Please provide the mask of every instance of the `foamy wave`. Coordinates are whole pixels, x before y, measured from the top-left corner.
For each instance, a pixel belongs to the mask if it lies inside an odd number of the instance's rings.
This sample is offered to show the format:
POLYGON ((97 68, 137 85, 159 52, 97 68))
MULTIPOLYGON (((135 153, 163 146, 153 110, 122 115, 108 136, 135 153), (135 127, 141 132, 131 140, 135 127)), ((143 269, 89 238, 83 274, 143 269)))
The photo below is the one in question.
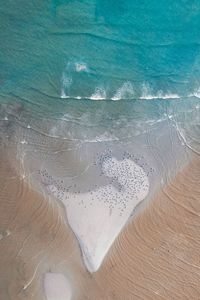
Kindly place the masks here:
POLYGON ((63 87, 69 87, 72 83, 72 78, 71 78, 67 76, 63 73, 62 79, 62 83, 63 87))
POLYGON ((72 78, 71 78, 67 75, 64 73, 62 74, 61 83, 61 96, 59 97, 64 98, 68 98, 70 97, 66 95, 65 90, 69 88, 72 83, 72 78))
POLYGON ((106 91, 102 88, 98 87, 94 90, 96 91, 89 97, 89 99, 94 100, 106 100, 106 91))
MULTIPOLYGON (((133 99, 138 100, 136 99, 144 100, 165 99, 179 99, 182 97, 179 95, 174 93, 168 92, 170 93, 164 93, 163 91, 159 91, 156 93, 153 92, 151 88, 148 84, 144 84, 142 87, 142 91, 141 96, 137 97, 137 96, 138 95, 134 96, 135 93, 132 84, 129 82, 125 82, 117 91, 114 95, 114 96, 110 98, 110 97, 106 95, 106 92, 104 88, 100 87, 96 87, 94 93, 90 96, 84 96, 84 97, 79 95, 77 96, 68 95, 66 94, 66 90, 71 85, 72 81, 69 77, 65 77, 63 80, 63 85, 61 89, 61 98, 68 98, 80 100, 111 100, 115 101, 120 100, 128 100, 133 99)), ((184 95, 184 97, 195 97, 193 96, 200 98, 200 89, 195 92, 195 93, 188 95, 184 95)))
POLYGON ((181 97, 177 94, 171 93, 168 93, 166 94, 161 91, 158 91, 155 95, 152 91, 151 86, 150 88, 149 84, 143 84, 142 87, 142 95, 138 98, 144 100, 162 99, 178 99, 181 97))
POLYGON ((81 72, 88 71, 88 68, 86 63, 75 63, 75 68, 76 72, 81 72))
POLYGON ((64 89, 62 88, 61 92, 61 96, 59 96, 63 99, 68 98, 70 97, 66 95, 64 89))
POLYGON ((116 93, 111 99, 112 100, 116 100, 114 101, 119 100, 129 98, 129 97, 134 95, 134 90, 132 84, 130 82, 126 82, 122 85, 123 86, 119 88, 116 93))
POLYGON ((200 98, 200 88, 198 88, 194 93, 189 96, 193 96, 197 98, 200 98))
MULTIPOLYGON (((68 62, 66 67, 64 71, 63 72, 61 80, 61 98, 65 99, 68 98, 75 98, 75 97, 70 97, 70 96, 66 94, 66 89, 69 94, 69 89, 73 82, 73 73, 76 72, 88 72, 88 68, 86 63, 82 62, 68 62)), ((77 99, 81 99, 80 95, 76 97, 77 99)))
MULTIPOLYGON (((61 94, 60 98, 67 99, 84 100, 105 100, 112 101, 127 100, 131 100, 129 98, 121 97, 123 98, 117 97, 107 98, 100 94, 95 94, 95 93, 88 97, 74 96, 72 96, 66 95, 64 91, 62 89, 61 94)), ((136 100, 138 99, 142 100, 146 100, 163 99, 180 99, 181 97, 177 94, 158 94, 156 95, 146 95, 145 97, 143 96, 136 98, 131 98, 131 99, 136 100)), ((198 97, 194 94, 190 95, 191 96, 194 96, 200 98, 200 93, 198 97)), ((185 96, 185 97, 189 97, 189 96, 185 96)))
POLYGON ((139 97, 139 99, 143 100, 147 100, 160 99, 180 99, 180 96, 177 94, 167 94, 159 93, 155 95, 147 95, 139 97))
POLYGON ((64 89, 61 90, 61 94, 60 98, 65 99, 71 99, 80 100, 84 100, 82 99, 86 100, 87 98, 79 96, 70 96, 65 93, 64 89))

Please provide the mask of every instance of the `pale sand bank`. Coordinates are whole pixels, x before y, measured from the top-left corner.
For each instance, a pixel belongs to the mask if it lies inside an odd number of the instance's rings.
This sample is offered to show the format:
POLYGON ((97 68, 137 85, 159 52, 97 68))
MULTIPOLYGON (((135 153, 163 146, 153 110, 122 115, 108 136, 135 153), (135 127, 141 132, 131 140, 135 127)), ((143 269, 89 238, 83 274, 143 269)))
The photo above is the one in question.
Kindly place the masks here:
POLYGON ((97 271, 101 264, 107 252, 115 239, 127 221, 136 205, 147 196, 149 189, 149 183, 148 178, 143 169, 132 161, 127 159, 119 161, 112 157, 105 160, 102 166, 102 170, 107 177, 112 178, 116 178, 117 183, 120 185, 120 189, 110 184, 108 184, 102 187, 98 187, 94 190, 84 193, 75 193, 75 194, 68 192, 57 183, 53 182, 48 186, 48 190, 55 196, 55 199, 60 199, 65 207, 69 223, 79 242, 83 253, 84 261, 88 270, 91 272, 97 271), (102 201, 98 201, 98 199, 102 199, 102 201))
POLYGON ((47 300, 70 300, 71 298, 71 292, 69 284, 67 280, 64 275, 57 273, 46 273, 44 277, 44 285, 45 293, 47 300))

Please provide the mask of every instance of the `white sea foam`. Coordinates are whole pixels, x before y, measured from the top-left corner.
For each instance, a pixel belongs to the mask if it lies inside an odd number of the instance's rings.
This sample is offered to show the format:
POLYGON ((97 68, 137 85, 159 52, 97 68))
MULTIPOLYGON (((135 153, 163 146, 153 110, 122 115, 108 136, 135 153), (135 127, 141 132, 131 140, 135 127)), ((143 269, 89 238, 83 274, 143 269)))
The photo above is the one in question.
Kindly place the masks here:
POLYGON ((113 100, 119 100, 129 98, 134 95, 134 90, 132 84, 129 82, 125 82, 117 91, 115 95, 110 99, 113 100))
POLYGON ((69 77, 64 74, 63 73, 62 80, 63 87, 69 87, 72 83, 72 78, 69 77))
MULTIPOLYGON (((159 91, 155 93, 153 91, 149 84, 143 84, 142 87, 141 96, 138 97, 133 95, 135 95, 134 89, 131 83, 129 82, 125 82, 117 91, 111 98, 107 97, 105 89, 101 87, 96 87, 94 93, 90 96, 83 96, 85 97, 78 95, 72 96, 68 96, 65 91, 68 87, 69 88, 72 83, 72 78, 63 76, 62 83, 61 94, 61 98, 68 98, 80 100, 82 99, 99 100, 111 100, 115 101, 120 100, 126 100, 134 98, 135 99, 147 100, 160 99, 179 99, 182 97, 181 96, 175 93, 171 93, 171 92, 164 93, 163 91, 159 91)), ((194 96, 200 98, 200 89, 198 90, 192 94, 186 95, 183 97, 190 97, 194 96)))
POLYGON ((89 139, 84 139, 84 142, 90 143, 103 142, 107 142, 116 141, 120 139, 118 137, 114 135, 109 133, 110 132, 105 132, 102 134, 98 135, 93 138, 89 139))
POLYGON ((200 88, 199 88, 192 94, 191 95, 191 96, 195 96, 196 98, 200 98, 200 88))
POLYGON ((71 298, 71 291, 69 283, 64 275, 59 273, 46 273, 44 279, 44 287, 46 298, 48 300, 70 300, 71 298))
POLYGON ((69 98, 69 96, 67 96, 63 88, 61 90, 61 96, 60 96, 62 99, 69 98))
POLYGON ((59 97, 64 98, 68 98, 70 97, 66 95, 66 89, 67 89, 71 86, 72 82, 72 78, 71 78, 64 73, 62 74, 61 85, 61 96, 59 97))
POLYGON ((81 72, 88 71, 88 68, 86 63, 82 62, 83 63, 77 63, 76 61, 75 66, 76 73, 77 72, 81 72))
POLYGON ((95 91, 89 98, 89 99, 94 100, 105 100, 106 98, 106 92, 103 88, 99 87, 96 87, 95 91))
POLYGON ((167 93, 162 92, 164 91, 158 91, 155 95, 153 92, 151 88, 148 84, 143 84, 142 87, 142 94, 139 98, 143 100, 161 99, 178 99, 181 97, 178 94, 170 93, 171 92, 167 93))
MULTIPOLYGON (((115 101, 124 100, 128 100, 132 98, 128 97, 121 97, 116 94, 113 97, 109 98, 106 97, 105 94, 101 93, 95 93, 90 96, 81 97, 81 96, 67 96, 63 90, 61 90, 61 98, 67 98, 79 100, 88 100, 86 99, 93 100, 110 100, 115 101)), ((154 95, 153 94, 149 94, 145 96, 143 95, 137 98, 137 97, 132 99, 148 100, 159 99, 180 99, 181 97, 180 95, 176 94, 170 94, 158 93, 154 95)), ((192 97, 194 96, 200 98, 200 94, 198 94, 194 93, 194 94, 184 96, 184 98, 188 97, 192 97)))
POLYGON ((149 95, 138 97, 142 100, 146 100, 161 99, 180 99, 180 96, 177 94, 164 94, 160 92, 155 95, 150 95, 149 93, 149 95))

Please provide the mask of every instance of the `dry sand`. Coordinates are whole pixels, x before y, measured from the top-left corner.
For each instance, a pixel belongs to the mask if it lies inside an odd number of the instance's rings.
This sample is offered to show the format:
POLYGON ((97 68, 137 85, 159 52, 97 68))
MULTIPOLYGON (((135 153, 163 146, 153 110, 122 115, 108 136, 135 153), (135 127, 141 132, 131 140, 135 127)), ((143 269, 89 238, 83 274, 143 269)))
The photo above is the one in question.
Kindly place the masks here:
POLYGON ((48 272, 63 273, 71 284, 72 299, 79 300, 130 300, 139 299, 146 300, 165 299, 169 300, 174 299, 189 299, 196 300, 200 299, 200 180, 200 160, 195 158, 168 186, 159 191, 152 200, 123 230, 112 246, 101 267, 96 273, 90 274, 86 269, 83 263, 79 246, 73 234, 66 223, 63 212, 57 204, 48 198, 43 198, 21 181, 11 168, 4 151, 1 151, 1 160, 0 229, 1 233, 0 248, 0 300, 26 300, 44 300, 43 275, 48 272))

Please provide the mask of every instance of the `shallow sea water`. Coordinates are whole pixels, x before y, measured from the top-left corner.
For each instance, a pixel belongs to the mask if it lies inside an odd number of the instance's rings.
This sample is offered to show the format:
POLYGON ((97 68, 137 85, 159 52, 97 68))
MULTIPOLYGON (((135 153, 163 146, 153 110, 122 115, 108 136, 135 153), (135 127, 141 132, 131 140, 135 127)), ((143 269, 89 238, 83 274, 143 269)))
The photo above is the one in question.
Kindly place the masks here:
POLYGON ((196 1, 116 1, 98 0, 94 1, 56 0, 47 1, 35 0, 18 2, 11 0, 0 4, 0 228, 0 300, 42 300, 87 299, 91 300, 178 299, 199 299, 199 240, 200 158, 200 62, 199 58, 200 32, 200 4, 196 1))

